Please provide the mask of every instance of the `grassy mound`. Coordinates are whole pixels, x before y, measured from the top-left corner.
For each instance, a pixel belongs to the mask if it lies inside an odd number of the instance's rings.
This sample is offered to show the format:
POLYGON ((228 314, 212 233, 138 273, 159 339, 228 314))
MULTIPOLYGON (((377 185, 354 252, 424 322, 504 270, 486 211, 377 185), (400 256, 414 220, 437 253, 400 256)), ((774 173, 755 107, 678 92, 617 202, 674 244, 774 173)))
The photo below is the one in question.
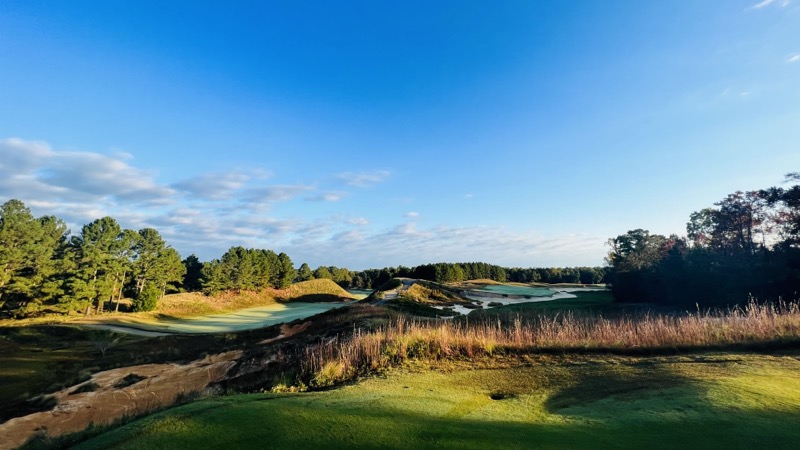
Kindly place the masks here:
POLYGON ((321 302, 332 301, 355 300, 354 296, 331 280, 327 279, 316 279, 294 284, 287 288, 276 292, 277 297, 282 301, 321 302))
POLYGON ((198 292, 174 294, 168 295, 159 300, 156 312, 148 314, 140 314, 144 317, 150 315, 175 317, 173 318, 200 316, 219 314, 242 309, 275 304, 277 300, 274 290, 266 290, 259 292, 244 291, 240 292, 225 292, 212 296, 207 296, 198 292))
POLYGON ((795 448, 799 431, 792 425, 800 422, 800 364, 795 355, 769 356, 743 354, 716 354, 654 358, 610 357, 542 357, 523 366, 480 370, 455 368, 449 372, 393 373, 335 390, 300 394, 264 394, 242 395, 202 401, 168 410, 103 434, 76 447, 81 449, 168 448, 313 448, 322 446, 337 448, 795 448))
POLYGON ((466 302, 466 300, 449 290, 441 288, 434 283, 429 283, 417 282, 402 293, 403 297, 422 303, 441 304, 449 304, 466 302))

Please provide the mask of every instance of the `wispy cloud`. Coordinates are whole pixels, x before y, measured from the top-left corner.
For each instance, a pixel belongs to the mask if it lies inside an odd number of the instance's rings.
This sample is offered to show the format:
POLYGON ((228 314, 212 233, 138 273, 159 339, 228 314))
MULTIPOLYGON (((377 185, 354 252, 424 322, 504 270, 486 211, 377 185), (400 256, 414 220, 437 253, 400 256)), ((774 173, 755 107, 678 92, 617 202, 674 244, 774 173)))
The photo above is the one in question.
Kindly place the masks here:
POLYGON ((449 261, 485 261, 508 266, 543 266, 562 265, 566 261, 572 261, 577 265, 597 265, 603 262, 590 256, 604 254, 604 237, 576 234, 553 236, 542 236, 532 231, 515 231, 500 227, 456 227, 443 225, 431 228, 420 228, 413 222, 408 222, 383 231, 349 230, 324 235, 322 239, 296 239, 289 245, 290 255, 314 264, 334 264, 338 261, 347 261, 351 268, 378 267, 388 261, 393 264, 414 265, 430 262, 449 261), (325 260, 320 257, 334 255, 336 259, 325 260))
POLYGON ((131 158, 125 154, 109 155, 89 152, 57 151, 45 143, 12 138, 0 140, 0 193, 9 197, 30 198, 40 201, 64 203, 83 202, 99 203, 103 201, 115 202, 123 201, 135 204, 165 204, 170 202, 175 192, 172 188, 157 184, 153 173, 131 166, 127 161, 131 158))
POLYGON ((341 200, 347 194, 343 192, 324 192, 307 198, 306 199, 307 201, 318 202, 337 202, 341 200))
POLYGON ((793 63, 800 62, 800 53, 795 53, 797 54, 793 54, 787 57, 786 62, 789 63, 793 63))
POLYGON ((377 171, 365 172, 347 172, 338 174, 337 179, 346 185, 356 187, 370 187, 383 182, 390 177, 390 172, 385 170, 375 170, 377 171))
POLYGON ((415 211, 410 211, 405 214, 404 217, 408 218, 415 219, 419 217, 419 213, 415 211))
POLYGON ((762 9, 767 7, 774 6, 786 7, 791 4, 791 0, 764 0, 760 2, 751 6, 749 9, 762 9))
POLYGON ((314 189, 311 185, 277 185, 257 187, 247 189, 240 199, 254 206, 262 206, 281 201, 287 201, 295 198, 314 189))
MULTIPOLYGON (((172 185, 171 187, 182 192, 191 198, 195 198, 211 200, 225 200, 230 199, 235 192, 243 187, 252 178, 252 174, 241 172, 230 172, 224 173, 205 174, 182 180, 172 185)), ((266 178, 262 174, 260 178, 266 178)))

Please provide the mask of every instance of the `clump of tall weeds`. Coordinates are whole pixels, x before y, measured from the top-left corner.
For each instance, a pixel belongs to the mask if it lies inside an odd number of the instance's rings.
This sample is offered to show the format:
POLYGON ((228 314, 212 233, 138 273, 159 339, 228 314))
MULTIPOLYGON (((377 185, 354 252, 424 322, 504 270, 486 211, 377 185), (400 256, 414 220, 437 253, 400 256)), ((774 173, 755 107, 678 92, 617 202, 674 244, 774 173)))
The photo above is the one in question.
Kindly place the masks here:
POLYGON ((696 349, 743 345, 753 345, 800 340, 800 306, 797 302, 759 303, 751 301, 747 305, 723 310, 708 310, 682 314, 662 314, 646 313, 610 318, 599 315, 576 315, 569 312, 554 315, 540 314, 514 317, 510 320, 458 321, 411 320, 401 315, 387 325, 371 330, 355 329, 351 332, 303 349, 300 377, 308 382, 311 387, 331 386, 413 360, 438 361, 449 359, 466 359, 504 355, 519 355, 547 351, 629 351, 637 353, 673 349, 696 349))

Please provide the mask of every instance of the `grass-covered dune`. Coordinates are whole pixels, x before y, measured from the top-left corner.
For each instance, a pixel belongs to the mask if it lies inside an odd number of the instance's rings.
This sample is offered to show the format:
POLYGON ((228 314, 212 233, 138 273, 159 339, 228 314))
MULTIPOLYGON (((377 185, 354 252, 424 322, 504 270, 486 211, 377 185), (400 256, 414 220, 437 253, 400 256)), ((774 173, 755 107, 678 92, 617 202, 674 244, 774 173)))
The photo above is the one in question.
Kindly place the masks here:
POLYGON ((355 296, 344 289, 330 279, 316 279, 307 281, 296 283, 285 289, 276 292, 276 297, 281 301, 319 302, 330 301, 354 300, 355 296))
POLYGON ((322 302, 354 300, 354 296, 329 279, 316 279, 308 281, 296 283, 284 289, 275 289, 269 288, 256 292, 249 291, 220 293, 212 296, 207 296, 200 293, 186 293, 167 295, 159 301, 156 311, 145 313, 134 313, 138 317, 161 316, 168 316, 174 318, 180 318, 224 313, 244 309, 289 302, 322 302))
POLYGON ((647 358, 612 356, 531 357, 512 367, 481 368, 452 366, 448 371, 396 372, 335 390, 300 394, 254 394, 211 399, 171 409, 129 424, 78 445, 79 449, 234 448, 515 448, 796 448, 800 433, 800 364, 796 354, 764 355, 725 353, 647 358))

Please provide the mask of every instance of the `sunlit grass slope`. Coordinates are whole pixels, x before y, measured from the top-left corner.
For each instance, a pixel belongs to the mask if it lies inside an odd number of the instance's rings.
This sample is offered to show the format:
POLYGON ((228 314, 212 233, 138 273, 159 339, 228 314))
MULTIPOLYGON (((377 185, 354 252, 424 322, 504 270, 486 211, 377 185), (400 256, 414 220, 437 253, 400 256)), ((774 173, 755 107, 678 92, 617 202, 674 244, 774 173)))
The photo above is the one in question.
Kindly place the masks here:
POLYGON ((277 297, 283 301, 331 301, 354 300, 355 296, 351 294, 330 279, 316 279, 293 284, 287 288, 277 292, 277 297))
POLYGON ((77 448, 320 448, 562 448, 795 448, 800 435, 800 362, 795 355, 773 356, 730 354, 646 358, 612 357, 533 358, 521 367, 477 370, 455 369, 449 372, 391 373, 388 377, 371 379, 335 390, 300 394, 268 394, 242 395, 202 401, 162 412, 97 437, 77 448))

